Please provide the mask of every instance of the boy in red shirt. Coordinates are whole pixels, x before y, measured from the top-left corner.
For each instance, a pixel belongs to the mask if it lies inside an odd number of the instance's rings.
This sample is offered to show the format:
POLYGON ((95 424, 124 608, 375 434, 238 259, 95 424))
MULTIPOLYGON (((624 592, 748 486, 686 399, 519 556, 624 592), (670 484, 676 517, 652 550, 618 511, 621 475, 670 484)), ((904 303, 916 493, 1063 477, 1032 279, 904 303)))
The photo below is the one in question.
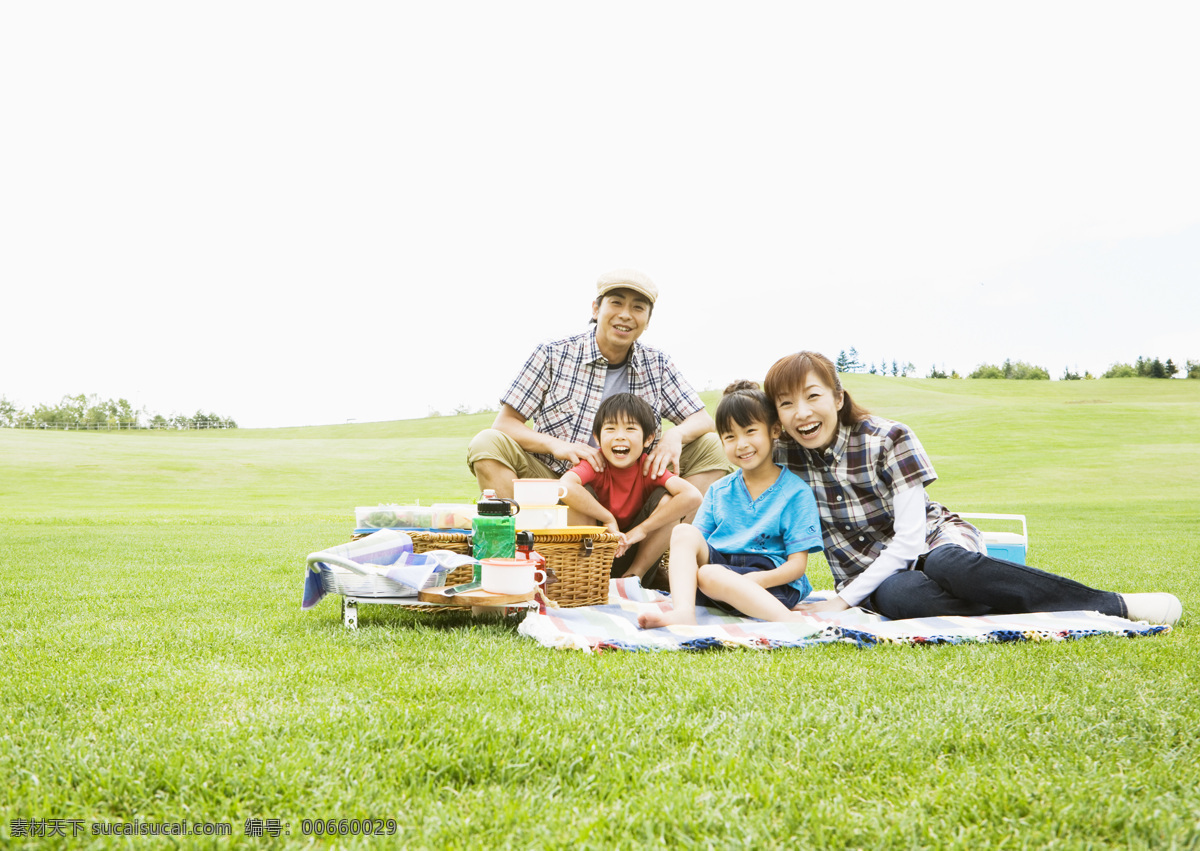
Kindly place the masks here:
POLYGON ((649 461, 643 458, 653 442, 656 431, 653 409, 643 400, 629 393, 617 393, 605 399, 598 408, 592 431, 604 458, 602 469, 596 470, 588 460, 582 462, 561 476, 568 492, 563 500, 570 509, 570 525, 601 525, 621 538, 612 570, 613 578, 637 576, 645 584, 652 584, 653 573, 647 576, 669 546, 672 530, 682 519, 694 513, 701 503, 702 495, 694 485, 669 470, 656 477, 648 475, 649 461))

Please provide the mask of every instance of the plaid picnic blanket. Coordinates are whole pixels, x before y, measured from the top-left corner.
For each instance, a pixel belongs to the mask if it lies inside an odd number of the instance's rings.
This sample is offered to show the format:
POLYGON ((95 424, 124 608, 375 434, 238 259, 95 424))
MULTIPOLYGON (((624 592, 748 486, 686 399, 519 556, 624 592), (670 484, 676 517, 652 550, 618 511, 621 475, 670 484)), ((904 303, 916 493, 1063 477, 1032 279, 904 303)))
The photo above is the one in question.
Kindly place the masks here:
POLYGON ((648 611, 669 611, 670 595, 643 588, 636 579, 611 580, 608 605, 557 609, 543 606, 539 611, 528 613, 518 632, 550 648, 585 650, 698 650, 716 647, 740 647, 767 649, 834 643, 852 643, 862 647, 885 643, 921 644, 991 643, 1021 641, 1056 641, 1098 635, 1146 636, 1169 632, 1171 628, 1083 611, 966 617, 939 617, 890 621, 857 608, 835 614, 817 615, 798 622, 770 623, 729 614, 710 608, 697 608, 697 625, 678 625, 641 631, 637 626, 637 614, 648 611))

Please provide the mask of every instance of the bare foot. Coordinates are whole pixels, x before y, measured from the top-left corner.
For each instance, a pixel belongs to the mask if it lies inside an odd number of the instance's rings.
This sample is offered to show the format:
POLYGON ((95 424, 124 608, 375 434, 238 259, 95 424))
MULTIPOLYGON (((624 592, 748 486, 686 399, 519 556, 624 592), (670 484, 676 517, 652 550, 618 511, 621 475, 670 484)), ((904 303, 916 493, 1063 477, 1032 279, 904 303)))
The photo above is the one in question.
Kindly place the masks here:
POLYGON ((638 626, 642 629, 650 629, 663 627, 675 624, 687 624, 696 625, 694 613, 690 618, 673 610, 666 612, 643 613, 638 616, 638 626))

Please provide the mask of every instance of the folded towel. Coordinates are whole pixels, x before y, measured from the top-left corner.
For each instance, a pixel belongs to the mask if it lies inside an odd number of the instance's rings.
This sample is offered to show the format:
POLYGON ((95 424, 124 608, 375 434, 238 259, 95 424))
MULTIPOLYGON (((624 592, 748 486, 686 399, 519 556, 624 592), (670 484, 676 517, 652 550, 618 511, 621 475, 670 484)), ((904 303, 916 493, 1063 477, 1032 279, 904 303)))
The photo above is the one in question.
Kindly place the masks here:
POLYGON ((476 562, 472 557, 444 550, 414 553, 410 536, 402 532, 390 530, 380 530, 360 539, 308 555, 301 608, 306 611, 316 605, 327 593, 321 580, 321 566, 333 564, 363 575, 381 575, 406 587, 411 593, 396 596, 416 596, 420 590, 430 584, 435 575, 448 573, 457 567, 476 562))

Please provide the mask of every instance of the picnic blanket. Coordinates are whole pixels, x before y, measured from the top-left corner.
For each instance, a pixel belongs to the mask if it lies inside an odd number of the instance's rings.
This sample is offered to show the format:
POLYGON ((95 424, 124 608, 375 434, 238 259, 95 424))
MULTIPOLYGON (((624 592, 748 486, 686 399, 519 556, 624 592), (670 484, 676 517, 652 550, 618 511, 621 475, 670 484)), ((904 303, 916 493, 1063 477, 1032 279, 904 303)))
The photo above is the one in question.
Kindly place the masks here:
MULTIPOLYGON (((545 606, 527 615, 518 632, 550 648, 588 650, 698 650, 717 647, 768 649, 848 642, 863 647, 879 644, 944 644, 1031 641, 1056 641, 1098 635, 1146 636, 1169 632, 1172 628, 1084 611, 890 620, 857 608, 834 614, 816 615, 797 622, 779 623, 764 622, 698 606, 697 625, 680 625, 644 630, 637 628, 638 613, 671 610, 669 595, 642 587, 637 579, 611 580, 608 605, 557 609, 545 606)), ((810 599, 820 599, 820 591, 810 599)))

